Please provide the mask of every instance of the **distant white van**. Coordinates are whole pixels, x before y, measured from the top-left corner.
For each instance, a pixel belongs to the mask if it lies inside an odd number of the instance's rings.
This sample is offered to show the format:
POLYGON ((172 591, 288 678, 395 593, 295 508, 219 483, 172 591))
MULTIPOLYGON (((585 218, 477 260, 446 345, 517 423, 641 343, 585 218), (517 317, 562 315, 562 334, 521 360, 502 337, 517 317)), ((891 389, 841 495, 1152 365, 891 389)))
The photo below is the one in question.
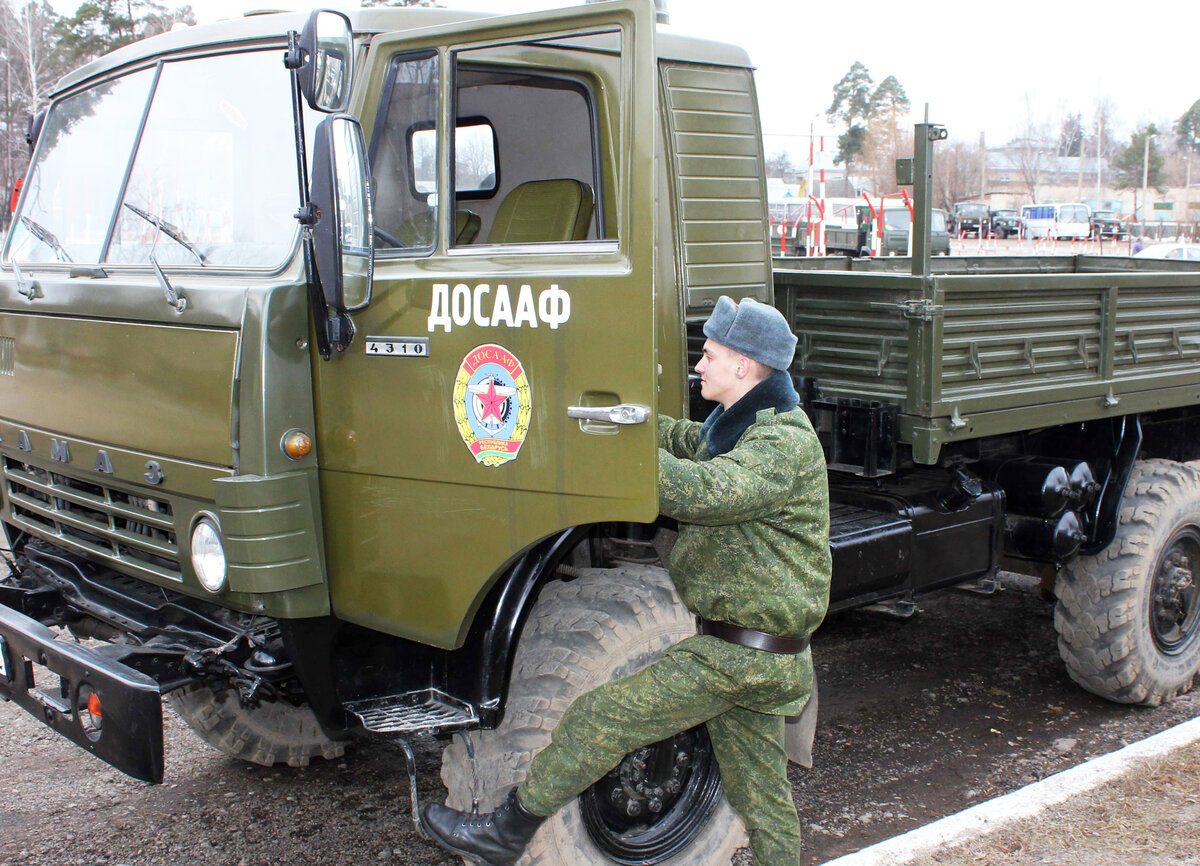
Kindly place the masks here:
POLYGON ((1085 239, 1090 236, 1091 226, 1091 209, 1084 203, 1053 203, 1024 205, 1021 212, 1023 235, 1028 238, 1085 239))

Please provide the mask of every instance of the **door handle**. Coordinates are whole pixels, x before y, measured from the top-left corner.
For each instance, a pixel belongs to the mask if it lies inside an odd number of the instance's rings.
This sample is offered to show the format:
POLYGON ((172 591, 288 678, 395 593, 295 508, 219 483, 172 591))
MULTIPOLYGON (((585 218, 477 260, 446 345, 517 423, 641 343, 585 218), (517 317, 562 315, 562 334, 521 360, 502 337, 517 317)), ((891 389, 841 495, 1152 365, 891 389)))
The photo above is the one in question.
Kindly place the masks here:
POLYGON ((623 403, 613 406, 598 407, 584 406, 569 406, 567 412, 569 418, 587 421, 595 421, 626 425, 639 424, 644 423, 651 417, 652 411, 650 407, 638 404, 623 403))

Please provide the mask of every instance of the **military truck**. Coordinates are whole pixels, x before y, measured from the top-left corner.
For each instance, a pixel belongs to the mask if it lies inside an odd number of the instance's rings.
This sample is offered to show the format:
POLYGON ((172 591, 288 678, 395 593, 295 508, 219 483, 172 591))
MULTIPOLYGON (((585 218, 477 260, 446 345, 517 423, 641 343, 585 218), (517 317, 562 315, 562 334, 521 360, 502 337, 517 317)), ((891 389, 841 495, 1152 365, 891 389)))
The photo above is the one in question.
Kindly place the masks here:
POLYGON ((986 237, 990 232, 990 212, 985 202, 967 201, 955 203, 955 220, 956 230, 960 237, 964 237, 970 234, 980 237, 986 237))
MULTIPOLYGON (((206 741, 236 759, 297 765, 390 738, 435 734, 445 740, 442 774, 453 806, 493 808, 579 692, 637 668, 695 628, 665 572, 674 528, 658 516, 655 414, 706 413, 688 368, 700 355, 702 323, 721 294, 776 303, 799 334, 794 375, 826 448, 832 492, 833 611, 874 604, 909 613, 920 593, 992 578, 1001 564, 1043 573, 1069 675, 1114 702, 1156 704, 1190 688, 1200 662, 1200 473, 1200 273, 1185 263, 1082 257, 929 260, 931 160, 944 128, 916 125, 913 257, 791 260, 772 271, 759 118, 749 56, 736 47, 674 35, 645 0, 624 0, 509 18, 418 8, 265 15, 169 33, 125 47, 64 77, 33 133, 36 143, 0 272, 0 511, 10 572, 0 584, 0 693, 103 761, 150 783, 163 779, 162 697, 206 741)), ((638 751, 545 826, 530 851, 534 864, 727 863, 744 832, 722 796, 717 765, 702 727, 638 751)))

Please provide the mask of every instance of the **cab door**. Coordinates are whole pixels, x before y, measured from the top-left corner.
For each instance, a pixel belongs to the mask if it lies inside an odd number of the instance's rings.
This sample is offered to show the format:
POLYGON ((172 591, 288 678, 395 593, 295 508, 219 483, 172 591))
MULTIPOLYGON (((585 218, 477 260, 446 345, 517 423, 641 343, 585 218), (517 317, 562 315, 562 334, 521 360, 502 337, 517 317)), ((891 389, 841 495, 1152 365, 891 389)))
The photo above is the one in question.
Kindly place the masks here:
POLYGON ((648 3, 620 2, 424 29, 419 35, 391 34, 373 39, 356 104, 370 146, 377 232, 374 293, 371 305, 355 314, 357 336, 345 355, 315 365, 318 441, 332 603, 340 618, 443 647, 460 645, 477 602, 513 559, 538 541, 566 528, 605 521, 653 521, 657 514, 656 399, 658 370, 654 341, 654 125, 656 96, 652 9, 648 3))

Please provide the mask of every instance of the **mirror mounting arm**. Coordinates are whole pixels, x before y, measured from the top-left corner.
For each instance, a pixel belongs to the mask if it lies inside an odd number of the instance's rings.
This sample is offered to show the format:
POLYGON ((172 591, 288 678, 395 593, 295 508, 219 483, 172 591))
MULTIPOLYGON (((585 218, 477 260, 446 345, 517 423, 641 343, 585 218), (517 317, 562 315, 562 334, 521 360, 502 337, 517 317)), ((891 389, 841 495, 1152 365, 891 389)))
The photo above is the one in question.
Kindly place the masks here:
POLYGON ((352 81, 353 36, 348 17, 339 12, 318 9, 312 12, 302 32, 290 31, 283 65, 290 71, 300 208, 294 214, 301 227, 301 243, 315 333, 316 347, 326 361, 335 353, 344 353, 355 336, 355 327, 349 313, 369 303, 373 266, 373 222, 370 197, 370 179, 361 127, 353 117, 337 113, 347 108, 352 81), (307 153, 302 95, 312 109, 330 115, 316 127, 311 186, 307 153), (347 279, 353 285, 349 303, 346 292, 347 279))
POLYGON ((298 31, 293 30, 288 32, 288 46, 284 58, 284 64, 286 69, 293 70, 297 70, 303 67, 306 60, 306 52, 300 47, 300 35, 298 31))
POLYGON ((299 45, 300 34, 292 30, 288 36, 289 44, 284 60, 285 67, 291 71, 291 88, 300 201, 300 206, 294 215, 301 226, 301 241, 313 316, 317 350, 324 360, 329 360, 331 353, 328 309, 322 283, 316 265, 311 229, 320 218, 319 212, 310 199, 303 112, 298 74, 298 70, 303 64, 303 53, 299 45))
POLYGON ((294 216, 303 227, 310 229, 320 221, 321 215, 320 211, 310 200, 301 206, 295 213, 294 216))

